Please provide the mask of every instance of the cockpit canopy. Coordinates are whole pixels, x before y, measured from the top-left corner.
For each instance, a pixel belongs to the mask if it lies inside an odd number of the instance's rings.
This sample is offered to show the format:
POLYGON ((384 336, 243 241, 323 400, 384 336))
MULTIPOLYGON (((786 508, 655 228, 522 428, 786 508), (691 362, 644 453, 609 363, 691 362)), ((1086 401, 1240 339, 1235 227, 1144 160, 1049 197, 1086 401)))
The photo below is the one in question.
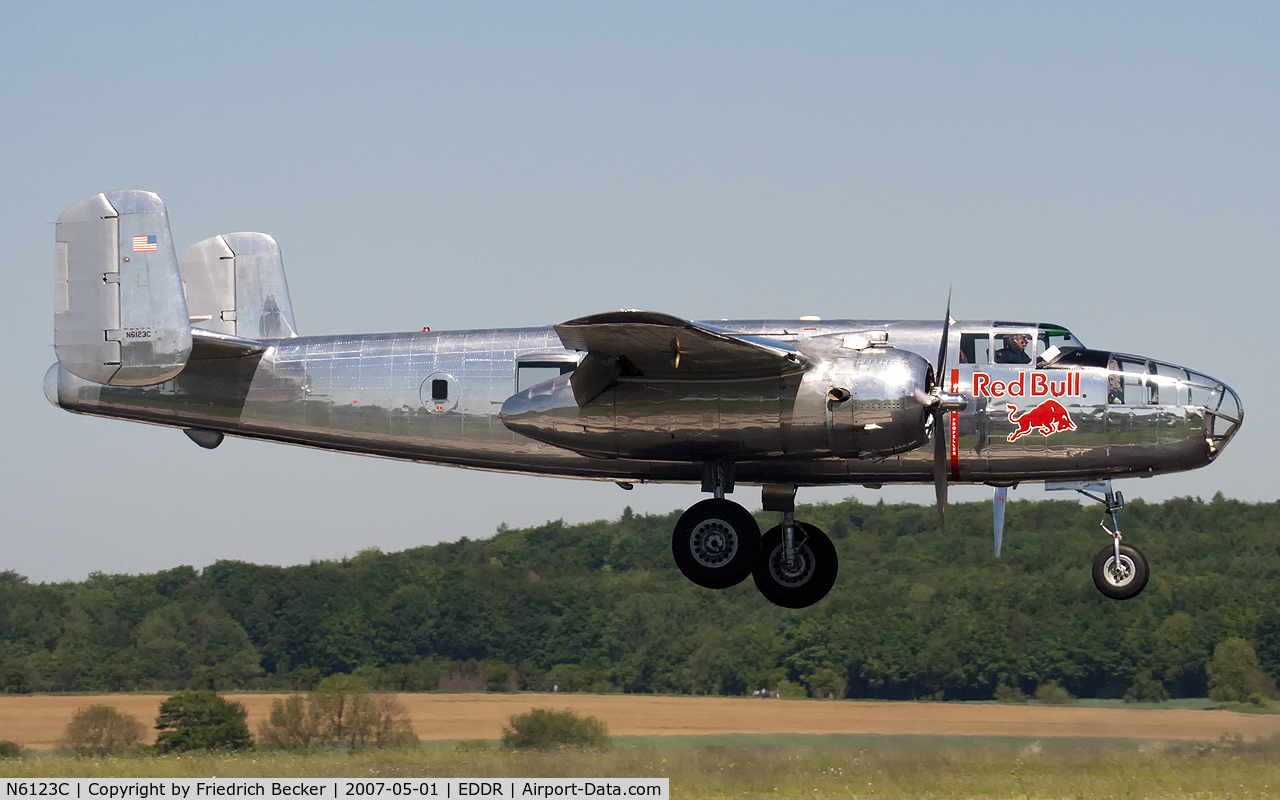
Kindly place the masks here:
POLYGON ((1084 344, 1067 329, 1059 325, 1047 323, 997 322, 992 322, 990 330, 982 332, 961 332, 959 363, 980 364, 1034 364, 1041 366, 1052 363, 1073 351, 1085 351, 1084 344))

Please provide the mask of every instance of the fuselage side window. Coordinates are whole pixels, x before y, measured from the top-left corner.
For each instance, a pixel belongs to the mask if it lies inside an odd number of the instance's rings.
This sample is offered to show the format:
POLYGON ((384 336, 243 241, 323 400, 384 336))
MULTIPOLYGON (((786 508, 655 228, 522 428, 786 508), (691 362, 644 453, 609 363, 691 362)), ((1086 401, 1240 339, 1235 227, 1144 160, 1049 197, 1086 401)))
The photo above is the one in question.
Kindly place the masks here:
POLYGON ((577 364, 572 362, 548 361, 523 361, 518 363, 517 370, 517 382, 516 391, 519 392, 559 376, 573 372, 577 364))
POLYGON ((1141 405, 1144 401, 1145 375, 1149 372, 1146 360, 1138 360, 1122 357, 1113 357, 1108 365, 1111 372, 1108 382, 1108 403, 1113 404, 1141 405))
POLYGON ((989 333, 962 333, 960 343, 960 363, 985 365, 991 363, 991 342, 989 333))

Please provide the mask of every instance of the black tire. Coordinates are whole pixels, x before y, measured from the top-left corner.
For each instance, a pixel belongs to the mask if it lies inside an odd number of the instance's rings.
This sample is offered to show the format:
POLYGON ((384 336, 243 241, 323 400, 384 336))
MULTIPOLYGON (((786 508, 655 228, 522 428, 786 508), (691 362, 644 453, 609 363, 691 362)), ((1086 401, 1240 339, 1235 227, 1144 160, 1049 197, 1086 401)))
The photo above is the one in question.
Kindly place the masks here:
POLYGON ((789 570, 783 562, 782 526, 774 526, 762 536, 760 552, 753 574, 756 587, 764 597, 776 605, 792 609, 808 607, 823 599, 834 585, 838 571, 838 558, 833 544, 823 531, 810 524, 797 522, 796 565, 789 570))
POLYGON ((759 553, 760 541, 759 527, 752 516, 740 505, 724 499, 708 499, 695 504, 678 519, 672 538, 672 552, 676 565, 690 581, 705 588, 722 589, 736 585, 750 575, 759 553))
POLYGON ((1115 559, 1115 550, 1114 545, 1107 546, 1095 557, 1092 570, 1093 581, 1100 592, 1111 599, 1122 600, 1137 596, 1146 586, 1149 576, 1148 563, 1143 554, 1136 548, 1126 544, 1120 544, 1121 573, 1117 575, 1112 569, 1115 559))

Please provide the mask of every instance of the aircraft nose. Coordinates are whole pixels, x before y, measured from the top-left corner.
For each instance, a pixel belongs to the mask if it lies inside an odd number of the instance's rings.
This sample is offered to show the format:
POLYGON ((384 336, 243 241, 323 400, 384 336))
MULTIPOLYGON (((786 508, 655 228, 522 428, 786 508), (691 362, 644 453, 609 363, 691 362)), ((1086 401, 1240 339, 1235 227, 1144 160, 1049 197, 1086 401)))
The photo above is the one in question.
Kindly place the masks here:
POLYGON ((1224 383, 1208 376, 1188 370, 1190 391, 1190 404, 1203 407, 1205 411, 1206 429, 1205 433, 1211 460, 1216 458, 1240 429, 1244 418, 1243 406, 1237 393, 1224 383))

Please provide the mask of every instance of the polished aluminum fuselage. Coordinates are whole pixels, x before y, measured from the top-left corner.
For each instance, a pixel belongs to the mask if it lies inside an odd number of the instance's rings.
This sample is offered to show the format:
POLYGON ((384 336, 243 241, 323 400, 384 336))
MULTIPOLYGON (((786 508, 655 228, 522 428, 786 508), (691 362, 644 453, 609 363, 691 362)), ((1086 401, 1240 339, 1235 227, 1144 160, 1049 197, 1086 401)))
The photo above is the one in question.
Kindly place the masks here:
MULTIPOLYGON (((508 472, 619 481, 698 482, 708 457, 732 459, 736 482, 808 485, 931 482, 934 448, 926 446, 886 456, 839 457, 827 394, 835 384, 859 380, 857 375, 839 375, 840 351, 849 334, 870 333, 884 336, 888 348, 934 359, 942 329, 941 323, 902 321, 753 321, 715 324, 721 329, 772 337, 805 355, 810 367, 798 376, 725 382, 709 392, 706 385, 669 382, 660 388, 671 401, 633 404, 612 423, 620 429, 666 434, 689 447, 673 447, 645 459, 593 457, 532 439, 508 429, 499 413, 516 390, 521 365, 573 364, 578 355, 564 348, 554 328, 303 337, 267 341, 264 353, 250 356, 191 359, 181 374, 166 383, 145 387, 112 387, 84 381, 55 365, 46 381, 46 391, 57 405, 74 412, 412 461, 508 472), (735 443, 726 453, 715 444, 735 443)), ((956 363, 954 356, 943 372, 944 389, 968 395, 970 403, 948 421, 952 481, 1003 484, 1027 481, 1148 475, 1199 468, 1217 457, 1227 439, 1213 440, 1214 410, 1208 406, 1231 392, 1225 385, 1200 393, 1166 390, 1162 405, 1152 391, 1117 403, 1107 392, 1121 378, 1105 367, 1036 368, 1030 365, 956 363), (1067 387, 1072 389, 1056 397, 1070 415, 1075 428, 1046 435, 1034 430, 1011 441, 1019 418, 1049 396, 989 396, 993 383, 1067 387), (974 373, 981 373, 985 394, 975 394, 974 373)), ((953 340, 966 330, 990 330, 991 322, 961 322, 950 327, 953 340)))

